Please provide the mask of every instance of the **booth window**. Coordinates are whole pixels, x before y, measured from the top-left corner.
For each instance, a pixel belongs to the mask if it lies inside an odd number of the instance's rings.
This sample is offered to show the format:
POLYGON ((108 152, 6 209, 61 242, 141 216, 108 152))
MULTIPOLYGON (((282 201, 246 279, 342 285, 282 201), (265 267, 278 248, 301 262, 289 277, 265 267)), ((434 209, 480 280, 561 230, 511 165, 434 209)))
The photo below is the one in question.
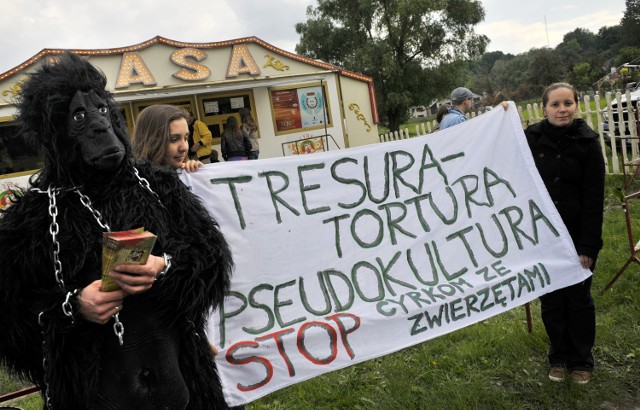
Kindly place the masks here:
POLYGON ((330 111, 328 107, 326 88, 320 83, 308 84, 291 87, 279 87, 270 89, 270 98, 272 109, 274 127, 276 135, 323 128, 331 124, 330 111))
MULTIPOLYGON (((208 96, 205 96, 199 101, 203 116, 201 119, 210 129, 214 138, 214 143, 220 143, 219 139, 224 131, 227 119, 231 116, 235 116, 238 121, 240 121, 239 112, 241 108, 246 108, 252 111, 252 99, 249 92, 236 92, 231 94, 227 93, 208 96)), ((255 113, 251 112, 255 117, 255 113)))

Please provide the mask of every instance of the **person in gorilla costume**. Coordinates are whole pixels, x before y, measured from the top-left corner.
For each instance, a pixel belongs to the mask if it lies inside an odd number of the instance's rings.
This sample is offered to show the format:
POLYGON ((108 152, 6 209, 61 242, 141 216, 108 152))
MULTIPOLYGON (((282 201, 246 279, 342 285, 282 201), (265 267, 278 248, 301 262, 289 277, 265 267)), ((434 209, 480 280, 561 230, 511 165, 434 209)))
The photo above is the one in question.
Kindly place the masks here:
POLYGON ((32 188, 19 194, 12 205, 0 217, 0 363, 13 374, 41 386, 45 409, 203 409, 226 408, 212 350, 204 333, 207 315, 221 302, 228 288, 232 261, 227 243, 200 201, 180 182, 175 171, 134 160, 119 108, 106 88, 106 77, 83 58, 66 52, 57 63, 45 63, 24 83, 17 107, 23 133, 31 137, 44 156, 44 168, 31 179, 32 188), (100 292, 103 231, 119 231, 142 227, 158 236, 147 265, 119 267, 112 275, 123 289, 112 292, 100 292))

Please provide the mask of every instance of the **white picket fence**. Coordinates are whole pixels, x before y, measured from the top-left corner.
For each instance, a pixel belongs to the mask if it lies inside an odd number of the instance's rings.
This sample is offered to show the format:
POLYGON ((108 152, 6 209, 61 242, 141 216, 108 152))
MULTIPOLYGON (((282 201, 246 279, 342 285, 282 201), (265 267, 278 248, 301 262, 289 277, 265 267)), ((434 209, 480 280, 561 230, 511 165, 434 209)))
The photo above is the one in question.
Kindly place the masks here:
MULTIPOLYGON (((608 91, 605 95, 606 103, 605 107, 591 110, 591 100, 594 99, 596 108, 601 106, 601 96, 597 95, 593 97, 587 95, 583 97, 585 110, 579 110, 576 115, 584 119, 591 128, 598 132, 601 146, 603 150, 606 170, 607 174, 622 174, 622 164, 629 164, 631 160, 640 158, 640 152, 639 145, 640 137, 639 133, 640 115, 633 104, 629 104, 628 116, 629 120, 627 125, 623 120, 623 109, 622 104, 618 104, 616 108, 619 120, 616 124, 621 134, 615 137, 613 117, 614 109, 611 104, 616 98, 619 102, 622 95, 619 91, 614 95, 608 91), (603 115, 607 111, 609 122, 609 130, 605 132, 603 126, 603 115)), ((400 140, 430 133, 435 130, 437 123, 433 121, 424 123, 415 123, 415 133, 411 135, 407 127, 398 131, 379 135, 380 142, 400 140)), ((529 121, 525 121, 524 110, 519 106, 518 110, 523 129, 529 125, 543 120, 542 106, 536 103, 527 105, 526 109, 529 121)), ((626 90, 626 100, 631 101, 630 93, 626 90)), ((473 118, 480 114, 472 113, 466 117, 473 118)), ((633 172, 632 165, 628 165, 628 171, 633 172)), ((500 108, 499 104, 494 110, 500 108)))

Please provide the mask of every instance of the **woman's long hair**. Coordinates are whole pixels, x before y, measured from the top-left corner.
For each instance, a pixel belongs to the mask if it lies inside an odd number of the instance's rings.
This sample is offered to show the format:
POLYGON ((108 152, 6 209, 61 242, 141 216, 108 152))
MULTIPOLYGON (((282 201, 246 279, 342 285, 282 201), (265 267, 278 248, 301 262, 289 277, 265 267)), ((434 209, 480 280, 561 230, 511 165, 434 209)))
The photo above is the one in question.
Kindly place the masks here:
POLYGON ((436 120, 438 124, 442 121, 443 117, 449 112, 450 108, 448 104, 441 104, 438 109, 436 115, 436 120))
POLYGON ((132 143, 134 154, 137 158, 147 160, 154 164, 163 165, 168 165, 165 161, 166 148, 169 143, 170 131, 170 123, 176 120, 183 118, 188 122, 188 113, 177 107, 170 105, 153 105, 143 109, 137 120, 133 134, 132 143))
POLYGON ((239 111, 240 118, 242 123, 242 127, 246 129, 249 133, 253 132, 257 130, 257 125, 254 120, 249 109, 245 108, 241 108, 239 111))
POLYGON ((226 127, 225 125, 224 135, 228 138, 242 138, 242 133, 239 126, 237 119, 233 116, 231 116, 227 118, 226 127))

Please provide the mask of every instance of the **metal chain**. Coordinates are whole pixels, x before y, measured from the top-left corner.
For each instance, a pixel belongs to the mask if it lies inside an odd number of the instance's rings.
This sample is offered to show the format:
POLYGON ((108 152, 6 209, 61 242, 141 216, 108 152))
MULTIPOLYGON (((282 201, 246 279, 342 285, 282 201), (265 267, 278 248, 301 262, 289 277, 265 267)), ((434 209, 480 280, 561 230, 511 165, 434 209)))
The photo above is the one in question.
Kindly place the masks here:
MULTIPOLYGON (((46 192, 49 198, 49 213, 52 219, 49 231, 51 235, 54 246, 53 252, 54 260, 54 273, 56 281, 61 289, 65 290, 65 285, 62 273, 62 264, 59 257, 60 249, 60 245, 57 236, 59 232, 59 226, 57 222, 57 218, 58 212, 56 195, 62 190, 59 188, 53 188, 49 186, 46 192)), ((62 311, 67 317, 71 318, 72 324, 75 323, 73 312, 73 307, 70 301, 71 297, 75 296, 79 292, 79 288, 72 291, 67 292, 65 300, 62 304, 62 311)), ((92 213, 100 225, 104 228, 109 229, 106 225, 101 222, 101 216, 99 212, 92 207, 90 199, 82 194, 76 187, 72 189, 80 195, 81 201, 92 213)), ((32 190, 42 193, 42 191, 34 187, 32 190)))
POLYGON ((64 314, 71 319, 72 324, 76 323, 75 322, 73 314, 73 307, 70 301, 71 297, 75 296, 79 293, 79 289, 74 289, 74 290, 67 293, 65 300, 62 304, 62 309, 64 314))
POLYGON ((60 189, 49 186, 46 192, 47 192, 49 199, 49 206, 48 210, 52 220, 50 226, 49 231, 51 235, 53 243, 54 271, 56 281, 60 288, 64 290, 65 289, 65 285, 62 274, 62 264, 59 258, 60 246, 57 237, 59 230, 59 226, 57 222, 57 218, 58 212, 57 207, 56 196, 60 191, 60 189))
MULTIPOLYGON (((82 203, 92 214, 99 225, 108 232, 112 232, 109 226, 104 220, 100 212, 93 207, 90 198, 85 195, 79 191, 79 189, 73 190, 78 194, 82 203)), ((114 332, 118 339, 120 346, 123 346, 124 325, 119 318, 119 313, 116 313, 113 317, 115 322, 113 326, 114 332)))
MULTIPOLYGON (((57 236, 59 232, 59 226, 57 222, 58 213, 56 196, 63 190, 49 186, 46 192, 35 187, 30 190, 40 193, 47 193, 49 198, 49 206, 48 210, 52 220, 49 231, 54 245, 53 255, 54 261, 55 278, 58 285, 61 289, 65 290, 65 285, 62 273, 62 264, 59 257, 60 251, 60 246, 57 236)), ((44 394, 46 408, 51 410, 51 398, 49 392, 49 385, 47 379, 48 366, 46 338, 43 318, 44 312, 41 312, 38 317, 38 322, 42 328, 43 342, 43 365, 45 389, 44 394)), ((92 206, 90 198, 82 193, 77 186, 70 189, 77 193, 83 206, 88 209, 101 228, 109 232, 112 230, 104 220, 100 212, 92 206)), ((62 304, 63 313, 70 318, 74 323, 73 314, 73 309, 70 299, 80 291, 76 289, 67 293, 65 300, 62 304)), ((123 346, 124 326, 119 317, 119 312, 113 315, 114 321, 113 329, 118 339, 120 346, 123 346)), ((151 188, 148 180, 140 176, 138 170, 134 167, 134 172, 141 187, 149 191, 160 202, 159 197, 151 188)))
POLYGON ((119 312, 114 315, 113 316, 115 322, 114 323, 113 328, 114 332, 118 338, 118 340, 121 347, 123 344, 124 329, 124 325, 120 322, 119 317, 119 312))
POLYGON ((73 190, 79 195, 81 203, 90 211, 97 222, 104 230, 110 232, 111 230, 108 224, 104 221, 102 216, 100 212, 93 207, 90 198, 85 195, 77 188, 73 190))
MULTIPOLYGON (((54 263, 56 280, 61 289, 65 290, 65 286, 62 274, 62 265, 59 257, 60 245, 56 235, 59 233, 59 226, 57 222, 58 211, 57 206, 56 195, 62 190, 59 188, 53 188, 50 186, 46 192, 36 188, 31 190, 41 193, 47 192, 49 199, 49 213, 52 219, 50 227, 50 231, 54 245, 54 263)), ((78 195, 83 206, 89 210, 96 221, 103 229, 109 232, 111 231, 110 227, 104 220, 100 212, 92 206, 90 198, 82 193, 77 186, 70 189, 78 195)), ((67 293, 65 300, 62 304, 63 313, 74 323, 73 308, 70 299, 80 291, 76 289, 67 293)), ((119 319, 119 314, 113 315, 115 322, 113 328, 116 335, 121 346, 123 345, 124 325, 119 319)), ((148 182, 142 178, 147 184, 147 189, 154 193, 148 186, 148 182)), ((46 366, 46 359, 43 359, 43 366, 46 366)))
POLYGON ((42 343, 43 357, 42 362, 43 370, 44 390, 45 408, 50 409, 52 408, 51 403, 51 398, 49 393, 48 372, 48 349, 46 336, 45 331, 45 326, 43 318, 44 314, 44 311, 41 311, 38 316, 38 323, 41 327, 42 339, 42 343))
POLYGON ((139 171, 134 166, 133 168, 135 175, 138 179, 139 184, 145 189, 147 190, 155 196, 158 200, 159 202, 159 196, 152 190, 148 181, 148 180, 141 176, 140 177, 139 171))

